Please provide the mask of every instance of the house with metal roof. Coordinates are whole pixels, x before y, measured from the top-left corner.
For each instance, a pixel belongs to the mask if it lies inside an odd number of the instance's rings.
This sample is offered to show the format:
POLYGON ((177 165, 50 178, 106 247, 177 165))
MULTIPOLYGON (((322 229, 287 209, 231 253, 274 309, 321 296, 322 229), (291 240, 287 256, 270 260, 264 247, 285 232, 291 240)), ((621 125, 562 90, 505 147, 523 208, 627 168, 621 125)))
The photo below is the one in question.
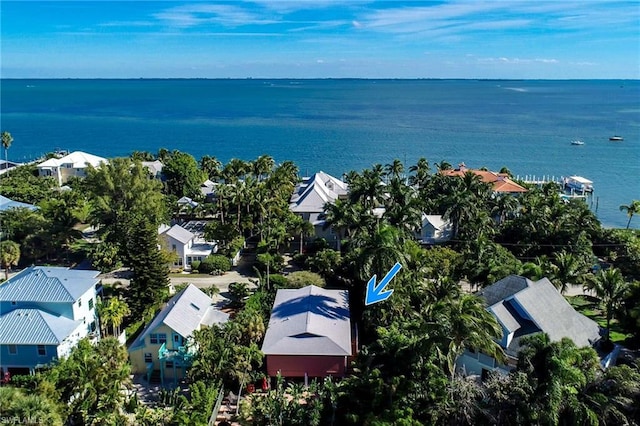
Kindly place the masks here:
POLYGON ((39 176, 53 177, 60 187, 72 176, 81 177, 86 177, 86 168, 90 165, 97 168, 102 164, 108 164, 108 159, 83 152, 76 151, 59 158, 51 158, 37 165, 39 176))
POLYGON ((511 275, 478 292, 479 296, 485 300, 488 309, 496 318, 504 333, 499 343, 508 358, 508 365, 499 365, 494 358, 478 352, 465 352, 457 361, 458 368, 468 374, 484 375, 489 371, 497 370, 506 372, 515 366, 522 338, 537 333, 547 333, 552 341, 559 341, 563 338, 570 338, 578 347, 594 345, 601 337, 599 324, 574 310, 573 308, 546 277, 536 282, 520 276, 511 275))
POLYGON ((218 249, 216 242, 206 241, 204 233, 204 228, 207 221, 190 221, 181 225, 177 224, 170 226, 163 224, 158 228, 158 234, 167 250, 172 251, 175 255, 175 259, 172 267, 189 269, 193 261, 202 261, 212 253, 216 253, 218 249))
POLYGON ((266 357, 267 373, 273 377, 279 373, 285 377, 324 377, 329 376, 340 377, 344 376, 347 368, 347 360, 354 352, 347 290, 328 290, 311 285, 300 289, 279 289, 277 293, 262 347, 262 351, 266 357))
POLYGON ((206 294, 192 284, 188 286, 173 297, 145 328, 128 349, 133 373, 138 374, 145 374, 148 381, 155 370, 159 371, 160 379, 163 384, 166 378, 176 380, 185 377, 186 369, 190 366, 195 352, 197 348, 190 343, 189 339, 196 330, 227 322, 230 315, 221 311, 213 304, 211 297, 206 294))
POLYGON ((15 201, 12 200, 4 196, 0 195, 0 211, 4 211, 15 208, 25 208, 33 211, 39 208, 31 204, 15 201))
POLYGON ((337 239, 337 235, 331 228, 325 229, 324 210, 325 203, 333 203, 340 198, 346 198, 348 195, 348 184, 324 172, 320 171, 309 177, 303 178, 301 182, 297 184, 290 200, 290 210, 305 220, 308 221, 314 225, 316 237, 326 239, 330 242, 337 239))
POLYGON ((80 339, 87 337, 99 338, 95 306, 97 293, 100 288, 99 271, 91 270, 74 270, 62 267, 31 266, 0 285, 0 370, 14 374, 30 374, 37 368, 67 355, 80 339))
POLYGON ((434 244, 443 243, 450 240, 452 235, 452 225, 450 221, 445 219, 440 215, 429 215, 422 213, 422 224, 419 232, 416 232, 414 236, 419 243, 424 244, 434 244))

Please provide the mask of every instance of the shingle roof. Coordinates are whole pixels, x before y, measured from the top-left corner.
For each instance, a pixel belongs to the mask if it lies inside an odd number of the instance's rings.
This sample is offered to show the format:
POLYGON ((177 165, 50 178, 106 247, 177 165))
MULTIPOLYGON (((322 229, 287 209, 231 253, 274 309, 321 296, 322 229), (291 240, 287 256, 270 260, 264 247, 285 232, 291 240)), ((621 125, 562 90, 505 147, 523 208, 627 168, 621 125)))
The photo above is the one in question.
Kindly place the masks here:
POLYGON ((79 297, 92 288, 99 282, 97 277, 100 272, 95 270, 76 270, 63 267, 30 266, 0 285, 0 301, 43 302, 75 302, 79 297))
POLYGON ((157 314, 153 320, 136 339, 130 348, 133 349, 144 345, 145 338, 158 327, 163 324, 169 327, 177 333, 184 337, 188 337, 192 335, 194 331, 200 329, 200 325, 210 326, 214 324, 221 324, 227 322, 229 318, 229 314, 219 311, 212 303, 211 297, 207 295, 192 284, 189 284, 185 289, 173 296, 164 308, 157 314))
POLYGON ((307 212, 320 212, 324 211, 324 205, 335 201, 339 196, 348 194, 348 185, 340 180, 321 171, 308 178, 303 179, 296 187, 290 201, 290 209, 294 212, 300 213, 307 212))
POLYGON ((193 233, 185 229, 179 225, 175 224, 166 232, 166 236, 167 235, 171 237, 184 244, 188 243, 191 240, 196 236, 193 233))
POLYGON ((521 276, 514 275, 510 275, 489 286, 484 288, 477 293, 480 296, 485 300, 487 305, 491 306, 500 301, 507 298, 520 291, 534 284, 533 281, 521 276))
POLYGON ((74 331, 81 323, 81 321, 74 321, 66 317, 54 315, 38 309, 16 309, 0 316, 0 344, 33 345, 58 345, 74 331))
POLYGON ((488 310, 493 313, 505 329, 515 337, 506 349, 513 354, 519 350, 519 338, 531 333, 540 332, 547 333, 552 341, 558 341, 565 337, 570 338, 578 346, 592 346, 600 337, 600 329, 597 323, 577 312, 572 307, 547 278, 534 282, 523 277, 515 276, 509 276, 484 289, 479 293, 489 304, 488 310))
POLYGON ((267 355, 311 355, 348 356, 352 354, 351 345, 351 329, 348 298, 348 290, 327 290, 314 286, 309 286, 299 289, 278 289, 262 348, 262 352, 267 355))
POLYGON ((25 208, 36 211, 37 207, 33 205, 21 202, 15 201, 1 195, 0 196, 0 211, 4 211, 13 208, 25 208))
POLYGON ((89 164, 96 168, 101 163, 108 163, 107 159, 80 151, 75 151, 60 158, 51 158, 37 165, 39 168, 54 167, 58 167, 63 164, 72 164, 72 168, 85 168, 89 164))

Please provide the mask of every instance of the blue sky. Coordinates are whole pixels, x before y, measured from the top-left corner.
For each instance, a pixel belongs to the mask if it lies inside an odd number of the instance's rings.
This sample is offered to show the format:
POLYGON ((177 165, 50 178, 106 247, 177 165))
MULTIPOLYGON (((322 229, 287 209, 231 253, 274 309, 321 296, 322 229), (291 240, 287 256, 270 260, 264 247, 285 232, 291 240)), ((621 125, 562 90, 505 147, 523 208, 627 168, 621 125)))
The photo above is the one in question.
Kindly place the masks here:
POLYGON ((229 77, 280 78, 515 78, 540 79, 640 78, 640 0, 623 2, 590 0, 574 1, 507 0, 475 1, 345 1, 329 0, 174 2, 157 1, 123 2, 41 2, 0 1, 1 22, 1 72, 3 78, 134 78, 143 77, 224 78, 229 77))

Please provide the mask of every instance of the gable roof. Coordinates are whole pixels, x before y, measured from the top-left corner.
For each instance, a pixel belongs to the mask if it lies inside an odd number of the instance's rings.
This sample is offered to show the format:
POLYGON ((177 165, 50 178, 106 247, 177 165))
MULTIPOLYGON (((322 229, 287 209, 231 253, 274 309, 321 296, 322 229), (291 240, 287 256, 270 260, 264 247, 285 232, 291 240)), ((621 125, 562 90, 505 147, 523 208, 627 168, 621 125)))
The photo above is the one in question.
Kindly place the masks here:
POLYGON ((43 302, 68 302, 73 303, 81 296, 100 282, 97 277, 101 273, 96 270, 76 270, 63 267, 30 266, 0 285, 0 301, 43 302))
POLYGON ((142 161, 141 164, 142 166, 147 168, 152 176, 158 176, 162 171, 163 167, 163 163, 159 160, 155 160, 153 161, 142 161))
POLYGON ((290 201, 290 209, 294 212, 300 213, 309 212, 323 212, 325 203, 332 203, 340 197, 348 194, 348 184, 326 173, 320 171, 309 177, 302 180, 296 187, 290 201))
POLYGON ((511 179, 507 173, 499 173, 487 170, 469 169, 463 164, 460 164, 458 169, 443 170, 439 172, 446 176, 454 176, 463 177, 468 171, 480 177, 483 182, 491 184, 494 192, 505 193, 518 193, 527 192, 527 189, 518 184, 511 179))
POLYGON ((171 228, 167 230, 164 234, 173 238, 183 244, 186 244, 194 238, 195 236, 193 233, 177 224, 174 224, 171 228))
POLYGON ((72 164, 72 168, 85 168, 89 164, 96 168, 101 163, 108 163, 107 159, 80 151, 75 151, 60 158, 51 158, 37 165, 38 168, 58 167, 64 164, 72 164))
POLYGON ((266 355, 309 355, 348 356, 352 355, 351 342, 351 328, 347 290, 327 290, 311 285, 300 289, 282 289, 278 290, 262 347, 262 352, 266 355))
POLYGON ((0 315, 0 344, 33 345, 58 345, 72 333, 81 323, 59 315, 53 315, 40 309, 16 309, 7 313, 0 315))
POLYGON ((207 295, 191 283, 186 288, 181 291, 171 298, 164 308, 156 315, 152 321, 136 339, 131 346, 131 349, 144 346, 145 338, 158 327, 163 324, 167 326, 177 333, 186 338, 190 336, 203 325, 208 326, 215 324, 221 324, 227 322, 229 318, 229 314, 222 312, 213 306, 211 297, 207 295))
POLYGON ((600 337, 600 329, 597 323, 576 311, 572 307, 547 278, 534 282, 523 277, 515 276, 510 276, 484 289, 480 294, 488 302, 493 301, 488 308, 496 317, 508 334, 513 333, 513 338, 506 349, 512 353, 516 353, 519 348, 520 338, 533 333, 540 332, 547 333, 552 341, 558 341, 565 337, 570 338, 578 346, 592 346, 600 337))
POLYGON ((26 208, 30 210, 35 210, 38 208, 33 205, 21 202, 15 201, 1 195, 0 196, 0 211, 4 211, 13 208, 26 208))

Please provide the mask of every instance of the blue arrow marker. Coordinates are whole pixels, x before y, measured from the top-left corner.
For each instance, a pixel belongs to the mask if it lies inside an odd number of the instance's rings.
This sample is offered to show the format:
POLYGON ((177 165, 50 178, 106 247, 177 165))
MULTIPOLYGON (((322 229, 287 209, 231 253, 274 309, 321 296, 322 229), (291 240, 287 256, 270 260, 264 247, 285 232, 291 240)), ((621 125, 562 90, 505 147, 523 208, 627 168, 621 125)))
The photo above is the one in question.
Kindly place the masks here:
POLYGON ((376 283, 376 274, 368 281, 365 300, 365 305, 369 305, 383 301, 390 297, 394 290, 392 289, 388 290, 384 290, 388 283, 392 280, 402 267, 401 263, 396 263, 380 282, 377 286, 376 283))

